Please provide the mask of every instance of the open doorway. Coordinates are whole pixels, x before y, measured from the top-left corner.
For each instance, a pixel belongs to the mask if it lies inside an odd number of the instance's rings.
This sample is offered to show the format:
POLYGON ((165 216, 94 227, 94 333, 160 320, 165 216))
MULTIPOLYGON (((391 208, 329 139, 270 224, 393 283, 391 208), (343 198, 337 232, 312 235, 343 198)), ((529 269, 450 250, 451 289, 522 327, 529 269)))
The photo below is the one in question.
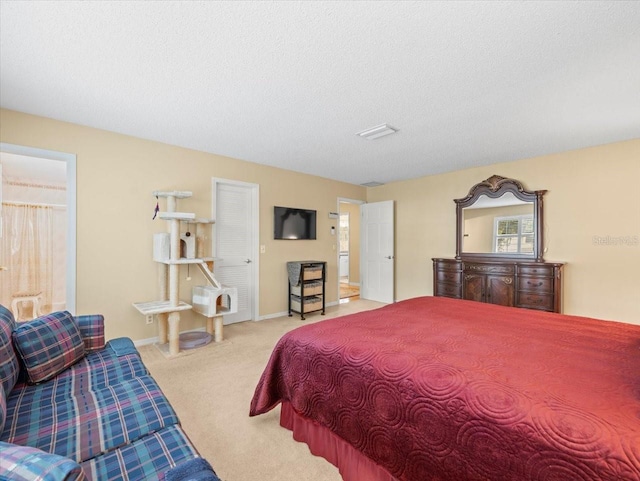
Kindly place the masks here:
POLYGON ((8 144, 0 144, 0 168, 2 180, 0 195, 0 303, 10 308, 17 320, 26 320, 54 311, 64 310, 75 311, 75 156, 8 144))
POLYGON ((339 199, 338 206, 339 210, 338 229, 338 275, 339 297, 340 303, 358 299, 360 294, 360 205, 364 202, 355 200, 343 199, 339 199))

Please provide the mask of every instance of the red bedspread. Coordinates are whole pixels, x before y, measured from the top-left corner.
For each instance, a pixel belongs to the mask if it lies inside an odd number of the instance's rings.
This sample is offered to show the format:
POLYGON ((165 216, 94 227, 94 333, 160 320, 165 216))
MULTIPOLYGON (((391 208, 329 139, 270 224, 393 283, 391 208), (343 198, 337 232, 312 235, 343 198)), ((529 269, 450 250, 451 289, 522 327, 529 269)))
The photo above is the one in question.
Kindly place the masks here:
POLYGON ((409 299, 380 309, 306 325, 284 335, 277 344, 256 389, 251 405, 251 416, 267 412, 281 401, 288 401, 297 413, 327 428, 402 481, 454 481, 475 480, 508 481, 540 480, 549 481, 640 481, 640 326, 435 297, 409 299))

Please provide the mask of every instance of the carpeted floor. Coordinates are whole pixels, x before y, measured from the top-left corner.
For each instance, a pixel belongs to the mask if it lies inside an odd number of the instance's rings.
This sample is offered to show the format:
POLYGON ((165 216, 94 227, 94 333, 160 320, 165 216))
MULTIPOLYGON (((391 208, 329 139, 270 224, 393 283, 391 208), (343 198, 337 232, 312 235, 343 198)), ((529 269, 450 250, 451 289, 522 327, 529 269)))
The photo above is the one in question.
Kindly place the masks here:
POLYGON ((301 325, 320 321, 324 319, 380 307, 380 303, 364 300, 358 300, 328 308, 325 317, 318 314, 309 315, 304 322, 295 317, 284 317, 256 322, 246 322, 225 326, 225 342, 218 344, 213 343, 198 349, 187 351, 173 359, 167 359, 156 346, 148 345, 139 348, 145 364, 173 405, 187 434, 204 458, 210 461, 223 481, 275 480, 280 481, 342 481, 337 469, 323 459, 310 454, 307 445, 293 440, 291 432, 279 426, 279 407, 266 414, 252 418, 248 417, 249 405, 257 382, 276 342, 284 333, 301 325))

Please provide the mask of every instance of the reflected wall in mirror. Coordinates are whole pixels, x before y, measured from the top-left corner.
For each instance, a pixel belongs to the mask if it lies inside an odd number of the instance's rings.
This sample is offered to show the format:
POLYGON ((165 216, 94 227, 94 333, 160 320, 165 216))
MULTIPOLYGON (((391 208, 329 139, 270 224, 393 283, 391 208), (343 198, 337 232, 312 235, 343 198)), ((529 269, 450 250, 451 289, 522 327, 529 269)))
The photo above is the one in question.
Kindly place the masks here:
POLYGON ((509 253, 533 255, 535 238, 534 225, 534 214, 533 203, 523 201, 515 197, 510 191, 495 199, 482 194, 473 205, 463 208, 463 220, 464 224, 462 252, 509 253))
POLYGON ((455 200, 457 207, 457 258, 466 257, 488 257, 534 259, 542 262, 542 195, 547 191, 526 191, 519 181, 495 175, 473 186, 465 198, 455 200))

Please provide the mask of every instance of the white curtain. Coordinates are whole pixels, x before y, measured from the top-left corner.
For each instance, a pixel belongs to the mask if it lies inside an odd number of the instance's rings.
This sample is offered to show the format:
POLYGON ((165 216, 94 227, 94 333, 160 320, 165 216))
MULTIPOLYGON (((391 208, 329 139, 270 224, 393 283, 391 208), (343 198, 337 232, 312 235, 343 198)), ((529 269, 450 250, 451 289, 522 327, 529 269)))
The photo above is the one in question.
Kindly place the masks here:
POLYGON ((20 295, 32 295, 41 293, 41 312, 49 312, 52 301, 53 291, 53 208, 49 206, 2 203, 2 236, 0 240, 0 265, 7 269, 0 272, 0 303, 9 307, 13 297, 20 295))

